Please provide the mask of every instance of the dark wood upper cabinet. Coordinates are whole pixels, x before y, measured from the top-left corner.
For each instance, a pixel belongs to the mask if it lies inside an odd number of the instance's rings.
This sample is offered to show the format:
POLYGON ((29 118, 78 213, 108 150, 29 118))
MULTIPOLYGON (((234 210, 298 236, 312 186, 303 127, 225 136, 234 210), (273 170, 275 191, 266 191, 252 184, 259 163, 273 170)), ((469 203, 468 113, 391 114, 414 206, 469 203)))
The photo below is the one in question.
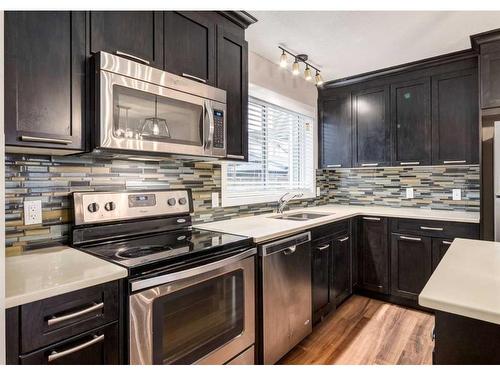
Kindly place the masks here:
POLYGON ((354 133, 353 142, 353 166, 360 167, 367 167, 386 166, 390 164, 390 124, 389 101, 389 86, 383 86, 378 88, 371 88, 353 93, 352 99, 353 121, 353 129, 354 133))
POLYGON ((432 273, 431 237, 427 237, 392 234, 391 259, 391 295, 397 296, 417 301, 419 295, 432 273))
POLYGON ((384 293, 389 293, 389 257, 388 234, 388 223, 386 218, 366 216, 360 218, 358 235, 358 262, 359 266, 358 281, 359 288, 384 293))
POLYGON ((392 165, 429 165, 431 162, 431 101, 430 78, 424 78, 391 85, 391 117, 392 139, 392 165))
POLYGON ((351 96, 348 92, 347 94, 331 97, 325 97, 319 104, 319 112, 321 117, 319 131, 319 155, 320 159, 319 164, 320 168, 347 168, 352 166, 351 139, 351 96))
POLYGON ((159 69, 164 69, 163 56, 163 16, 162 12, 145 11, 92 11, 90 14, 90 52, 95 53, 100 51, 104 51, 124 56, 130 58, 135 57, 137 61, 145 63, 159 69))
POLYGON ((351 293, 351 241, 349 235, 346 234, 336 238, 333 242, 333 247, 332 251, 333 257, 333 272, 331 292, 331 299, 336 306, 342 303, 351 293))
POLYGON ((432 164, 474 164, 479 162, 479 121, 477 69, 464 70, 432 76, 432 164))
POLYGON ((196 12, 164 12, 164 42, 165 70, 172 73, 205 83, 212 85, 216 85, 216 25, 211 16, 210 12, 196 12))
POLYGON ((11 146, 62 149, 59 153, 83 150, 83 132, 85 100, 85 12, 15 12, 5 12, 5 133, 7 149, 11 146))
POLYGON ((227 111, 226 115, 227 131, 227 159, 248 160, 248 120, 247 116, 248 110, 248 51, 247 42, 241 37, 233 33, 222 25, 217 25, 217 87, 226 90, 227 94, 227 111))
POLYGON ((489 108, 500 107, 500 42, 487 43, 480 45, 480 70, 481 92, 481 108, 489 108))

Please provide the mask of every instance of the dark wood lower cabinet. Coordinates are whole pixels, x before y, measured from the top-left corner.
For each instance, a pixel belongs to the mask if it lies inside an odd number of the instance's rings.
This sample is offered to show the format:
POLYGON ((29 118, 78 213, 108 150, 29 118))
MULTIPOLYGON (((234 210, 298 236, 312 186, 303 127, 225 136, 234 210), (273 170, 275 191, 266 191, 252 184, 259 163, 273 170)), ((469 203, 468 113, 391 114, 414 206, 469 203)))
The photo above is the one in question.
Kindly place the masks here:
POLYGON ((441 260, 450 246, 453 240, 454 239, 441 239, 433 238, 432 241, 432 271, 434 271, 441 260))
POLYGON ((346 234, 334 239, 333 243, 333 249, 332 253, 333 257, 333 273, 331 293, 331 299, 336 307, 339 305, 347 298, 348 298, 352 291, 351 286, 351 240, 349 235, 346 234))
POLYGON ((391 245, 391 295, 397 296, 410 299, 417 301, 419 295, 432 273, 432 253, 431 238, 428 237, 393 234, 391 245))
POLYGON ((317 323, 326 314, 330 311, 330 285, 331 275, 333 274, 332 265, 332 255, 331 251, 332 247, 331 239, 314 244, 311 249, 312 253, 312 297, 313 323, 317 323))

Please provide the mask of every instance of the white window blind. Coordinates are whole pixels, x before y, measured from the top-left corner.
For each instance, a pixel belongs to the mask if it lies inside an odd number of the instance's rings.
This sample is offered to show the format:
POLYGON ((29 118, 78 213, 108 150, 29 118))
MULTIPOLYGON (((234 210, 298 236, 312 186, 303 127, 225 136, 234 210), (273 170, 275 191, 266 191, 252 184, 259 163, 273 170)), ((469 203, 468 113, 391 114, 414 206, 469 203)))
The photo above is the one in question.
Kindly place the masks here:
POLYGON ((301 192, 308 196, 314 196, 313 130, 313 119, 308 116, 250 97, 248 107, 248 134, 249 162, 229 163, 225 166, 225 188, 223 192, 223 199, 237 203, 250 203, 258 201, 271 201, 288 191, 301 192))

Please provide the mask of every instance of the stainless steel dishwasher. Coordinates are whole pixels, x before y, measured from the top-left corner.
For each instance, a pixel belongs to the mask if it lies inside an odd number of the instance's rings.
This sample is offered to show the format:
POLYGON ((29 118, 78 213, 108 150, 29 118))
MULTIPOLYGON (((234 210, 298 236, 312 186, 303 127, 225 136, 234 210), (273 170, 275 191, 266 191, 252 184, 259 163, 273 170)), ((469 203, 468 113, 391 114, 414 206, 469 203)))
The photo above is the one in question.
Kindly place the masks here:
POLYGON ((263 364, 274 364, 303 339, 312 332, 311 269, 310 231, 259 246, 259 252, 261 264, 262 316, 261 334, 262 342, 261 354, 263 364))

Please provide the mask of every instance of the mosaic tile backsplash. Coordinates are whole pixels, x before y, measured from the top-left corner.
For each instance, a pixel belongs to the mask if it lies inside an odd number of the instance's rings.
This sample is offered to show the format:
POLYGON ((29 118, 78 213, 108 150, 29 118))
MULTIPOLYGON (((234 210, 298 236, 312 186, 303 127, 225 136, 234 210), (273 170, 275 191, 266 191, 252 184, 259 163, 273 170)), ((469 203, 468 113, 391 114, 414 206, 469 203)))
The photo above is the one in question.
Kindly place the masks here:
MULTIPOLYGON (((197 223, 272 212, 277 206, 273 203, 211 209, 211 192, 220 192, 221 170, 219 165, 183 160, 174 158, 160 162, 146 162, 98 159, 74 156, 44 156, 8 154, 5 161, 6 208, 6 245, 7 255, 60 243, 67 243, 71 222, 69 194, 75 191, 105 191, 186 188, 192 189, 194 204, 193 222, 197 223), (43 224, 23 226, 23 204, 24 200, 42 200, 43 214, 43 224)), ((321 197, 293 203, 292 208, 331 203, 364 205, 370 204, 400 207, 420 207, 438 209, 479 211, 479 166, 462 167, 432 167, 338 170, 317 170, 317 185, 321 190, 321 197), (462 188, 462 201, 452 201, 451 193, 452 188, 462 188), (404 198, 406 186, 415 188, 415 198, 408 200, 404 198)))

